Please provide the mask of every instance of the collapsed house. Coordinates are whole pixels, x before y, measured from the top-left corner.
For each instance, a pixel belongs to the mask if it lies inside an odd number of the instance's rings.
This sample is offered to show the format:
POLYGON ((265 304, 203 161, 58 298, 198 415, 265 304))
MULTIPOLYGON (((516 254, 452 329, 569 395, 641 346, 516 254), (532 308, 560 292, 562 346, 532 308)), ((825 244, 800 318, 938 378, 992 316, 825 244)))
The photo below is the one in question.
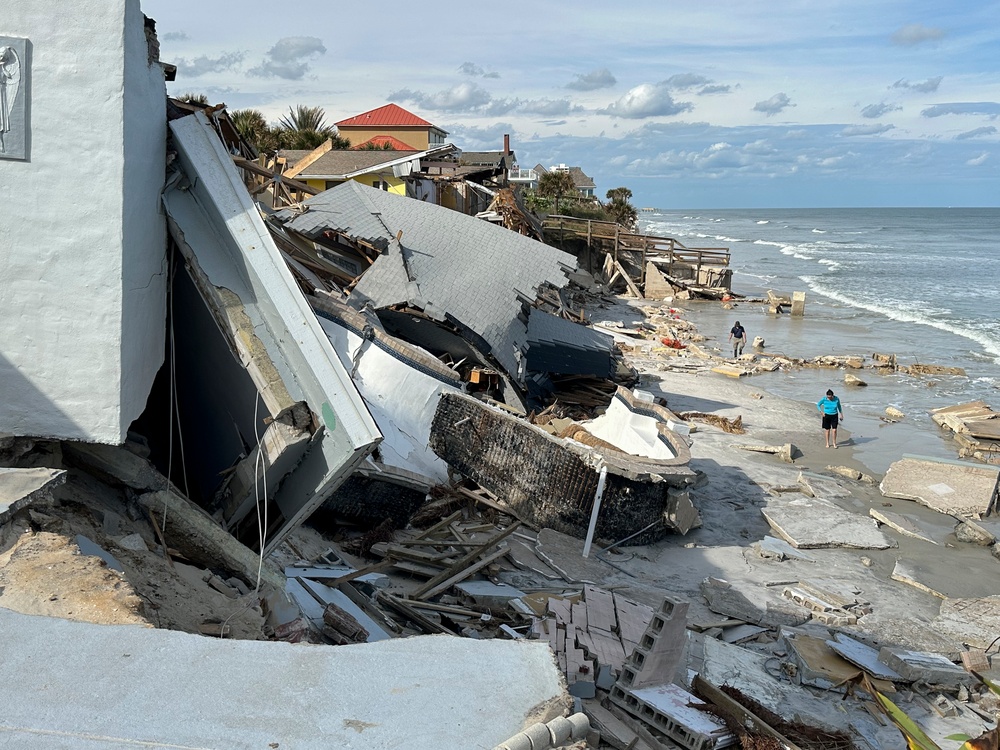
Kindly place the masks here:
POLYGON ((566 306, 561 296, 577 266, 574 258, 552 247, 461 214, 415 200, 402 200, 354 183, 346 183, 275 214, 270 221, 309 262, 320 267, 350 290, 351 305, 357 309, 370 305, 387 330, 455 363, 468 363, 498 399, 524 413, 531 397, 552 393, 551 375, 587 375, 608 379, 613 373, 613 338, 561 318, 535 306, 539 296, 548 297, 564 310, 566 306))
POLYGON ((566 313, 570 281, 579 272, 571 256, 524 236, 436 206, 397 197, 349 182, 271 216, 269 222, 282 246, 292 250, 293 259, 338 282, 350 292, 345 298, 316 276, 302 278, 316 313, 387 439, 361 469, 367 479, 422 490, 449 482, 451 469, 496 494, 522 519, 584 537, 593 510, 599 538, 616 539, 642 532, 646 541, 660 537, 668 527, 685 533, 700 521, 684 490, 693 479, 686 442, 665 426, 671 417, 621 389, 603 402, 610 409, 604 420, 618 423, 596 439, 583 425, 573 434, 553 435, 523 416, 551 402, 559 377, 609 379, 616 371, 616 350, 610 336, 538 307, 539 300, 566 313), (626 425, 647 422, 636 432, 626 425), (626 432, 644 438, 629 442, 626 432))

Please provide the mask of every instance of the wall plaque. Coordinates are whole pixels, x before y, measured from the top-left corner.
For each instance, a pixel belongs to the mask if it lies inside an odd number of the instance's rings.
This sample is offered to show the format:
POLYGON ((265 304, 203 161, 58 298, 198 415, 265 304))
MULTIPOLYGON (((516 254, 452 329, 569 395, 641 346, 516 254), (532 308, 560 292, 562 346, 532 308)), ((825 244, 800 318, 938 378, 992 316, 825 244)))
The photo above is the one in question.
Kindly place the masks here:
POLYGON ((22 159, 26 158, 27 128, 27 109, 29 74, 27 54, 28 40, 23 38, 0 36, 0 158, 13 159, 22 159))

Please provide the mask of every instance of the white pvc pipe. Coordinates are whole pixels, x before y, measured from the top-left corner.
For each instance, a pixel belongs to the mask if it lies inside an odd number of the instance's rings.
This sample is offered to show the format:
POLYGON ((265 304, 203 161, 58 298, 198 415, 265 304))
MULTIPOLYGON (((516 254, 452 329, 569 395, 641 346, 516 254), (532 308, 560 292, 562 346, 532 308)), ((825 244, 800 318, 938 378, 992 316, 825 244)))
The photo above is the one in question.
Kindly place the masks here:
POLYGON ((601 466, 600 474, 587 534, 583 550, 582 557, 587 558, 589 554, 604 493, 607 474, 607 466, 601 466))

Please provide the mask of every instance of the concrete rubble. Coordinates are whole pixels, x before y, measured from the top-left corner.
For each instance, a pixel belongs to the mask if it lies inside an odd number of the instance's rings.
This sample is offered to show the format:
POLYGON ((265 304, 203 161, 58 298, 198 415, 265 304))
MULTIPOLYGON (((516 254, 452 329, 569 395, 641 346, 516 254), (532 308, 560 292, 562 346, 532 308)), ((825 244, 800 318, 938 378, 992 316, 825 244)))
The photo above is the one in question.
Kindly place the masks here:
POLYGON ((978 519, 993 512, 1000 497, 1000 469, 966 462, 944 460, 908 455, 891 465, 880 485, 881 493, 887 497, 913 500, 942 513, 978 519))

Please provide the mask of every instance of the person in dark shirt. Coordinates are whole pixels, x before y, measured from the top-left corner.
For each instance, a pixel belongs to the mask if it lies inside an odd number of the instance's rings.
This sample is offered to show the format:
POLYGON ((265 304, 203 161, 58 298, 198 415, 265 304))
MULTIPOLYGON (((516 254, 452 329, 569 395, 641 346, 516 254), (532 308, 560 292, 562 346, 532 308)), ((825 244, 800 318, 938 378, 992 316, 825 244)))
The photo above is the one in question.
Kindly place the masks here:
POLYGON ((736 358, 741 355, 748 336, 738 320, 730 331, 729 339, 732 343, 733 347, 733 357, 736 358))
POLYGON ((833 390, 828 390, 824 398, 817 402, 817 406, 822 416, 822 426, 824 433, 827 448, 837 448, 837 430, 839 422, 843 420, 843 412, 841 403, 839 397, 835 396, 833 390))

